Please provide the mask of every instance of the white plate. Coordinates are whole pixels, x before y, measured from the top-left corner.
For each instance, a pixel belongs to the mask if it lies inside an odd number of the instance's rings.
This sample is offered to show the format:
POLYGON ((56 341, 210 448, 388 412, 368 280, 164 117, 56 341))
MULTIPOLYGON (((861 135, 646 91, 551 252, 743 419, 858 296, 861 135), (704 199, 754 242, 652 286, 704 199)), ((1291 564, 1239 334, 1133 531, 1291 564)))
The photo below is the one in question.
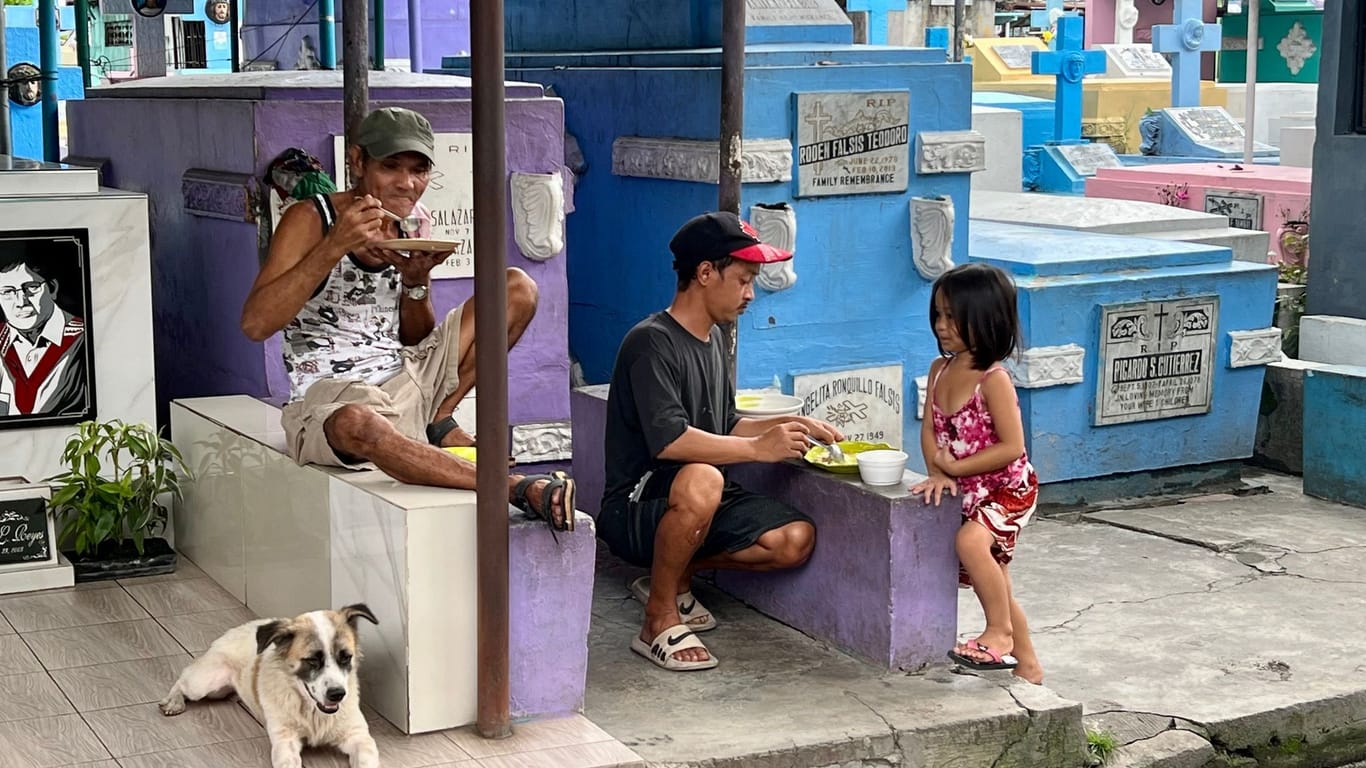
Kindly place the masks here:
POLYGON ((769 392, 739 392, 736 397, 737 413, 746 416, 763 416, 792 415, 799 414, 803 400, 794 396, 769 392), (740 402, 752 403, 754 398, 758 398, 758 404, 748 404, 742 407, 740 402))
POLYGON ((374 247, 397 251, 416 251, 439 252, 453 251, 460 244, 456 241, 433 239, 400 238, 380 241, 373 243, 374 247))

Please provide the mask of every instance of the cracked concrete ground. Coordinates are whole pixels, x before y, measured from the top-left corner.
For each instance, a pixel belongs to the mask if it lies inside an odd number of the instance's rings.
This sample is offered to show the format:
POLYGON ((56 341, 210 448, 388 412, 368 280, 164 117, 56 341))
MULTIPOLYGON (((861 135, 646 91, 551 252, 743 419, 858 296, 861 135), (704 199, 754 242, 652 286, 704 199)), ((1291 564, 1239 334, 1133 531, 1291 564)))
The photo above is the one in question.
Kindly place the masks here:
MULTIPOLYGON (((1303 497, 1296 478, 1248 471, 1247 483, 1263 492, 1193 498, 1037 520, 1023 533, 1011 573, 1046 669, 1045 688, 1013 681, 1007 673, 956 674, 946 662, 917 674, 885 674, 746 608, 703 584, 696 592, 723 625, 703 637, 723 663, 714 671, 684 674, 662 672, 628 650, 643 613, 625 586, 639 570, 617 565, 601 550, 592 629, 586 715, 655 766, 798 768, 897 766, 1082 766, 1082 709, 1088 727, 1111 731, 1123 745, 1111 765, 1162 767, 1245 764, 1334 766, 1366 758, 1366 661, 1360 650, 1366 600, 1366 512, 1303 497)), ((960 592, 960 630, 966 638, 981 630, 982 616, 971 592, 960 592)))

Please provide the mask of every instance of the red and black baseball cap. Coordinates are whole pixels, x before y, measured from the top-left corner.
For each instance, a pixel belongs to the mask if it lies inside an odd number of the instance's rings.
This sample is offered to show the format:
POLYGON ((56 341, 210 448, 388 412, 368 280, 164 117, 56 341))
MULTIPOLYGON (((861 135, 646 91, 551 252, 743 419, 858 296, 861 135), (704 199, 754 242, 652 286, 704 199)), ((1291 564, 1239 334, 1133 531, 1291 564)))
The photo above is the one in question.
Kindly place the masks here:
POLYGON ((793 257, 792 253, 762 242, 756 230, 749 224, 731 212, 710 212, 692 218, 679 229, 670 242, 669 247, 675 257, 674 266, 676 270, 691 268, 705 261, 714 261, 728 256, 744 261, 763 264, 786 261, 793 257))

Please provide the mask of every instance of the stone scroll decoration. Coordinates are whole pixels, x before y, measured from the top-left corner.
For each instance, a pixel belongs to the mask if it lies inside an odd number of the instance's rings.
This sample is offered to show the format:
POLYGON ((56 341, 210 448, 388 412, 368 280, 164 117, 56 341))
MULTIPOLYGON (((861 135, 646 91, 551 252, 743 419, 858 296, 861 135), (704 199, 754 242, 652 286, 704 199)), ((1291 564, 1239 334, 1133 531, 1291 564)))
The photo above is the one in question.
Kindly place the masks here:
POLYGON ((572 456, 572 425, 568 422, 547 422, 512 426, 511 437, 511 452, 518 462, 531 463, 566 460, 572 456))
POLYGON ((563 251, 565 244, 565 198, 563 178, 559 172, 546 174, 517 172, 511 174, 511 203, 514 227, 514 239, 521 253, 529 259, 540 262, 546 261, 563 251))
POLYGON ((1278 362, 1282 359, 1282 329, 1275 327, 1260 329, 1228 332, 1230 344, 1229 368, 1235 368, 1257 366, 1278 362))
POLYGON ((258 180, 253 176, 243 174, 194 168, 186 170, 182 176, 182 198, 185 211, 193 215, 249 223, 257 222, 259 193, 258 180))
POLYGON ((910 203, 910 234, 912 242, 912 254, 915 267, 922 277, 929 281, 935 280, 953 267, 952 243, 954 234, 955 216, 953 200, 948 197, 928 198, 912 197, 910 203))
MULTIPOLYGON (((771 204, 758 204, 750 208, 750 222, 758 232, 761 240, 766 243, 786 251, 796 253, 796 211, 785 203, 771 204)), ((771 292, 778 292, 792 287, 797 279, 793 260, 762 265, 756 280, 760 287, 771 292)))
POLYGON ((986 170, 985 136, 976 130, 954 131, 922 131, 917 134, 917 173, 921 175, 949 173, 971 173, 986 170))
POLYGON ((1017 360, 1006 363, 1016 387, 1031 389, 1083 383, 1085 349, 1075 343, 1056 346, 1034 347, 1021 351, 1017 360))
MULTIPOLYGON (((623 136, 613 141, 612 174, 620 176, 665 179, 718 184, 720 172, 719 145, 717 141, 623 136)), ((788 181, 792 179, 793 148, 789 139, 744 140, 741 158, 741 180, 746 183, 788 181)))

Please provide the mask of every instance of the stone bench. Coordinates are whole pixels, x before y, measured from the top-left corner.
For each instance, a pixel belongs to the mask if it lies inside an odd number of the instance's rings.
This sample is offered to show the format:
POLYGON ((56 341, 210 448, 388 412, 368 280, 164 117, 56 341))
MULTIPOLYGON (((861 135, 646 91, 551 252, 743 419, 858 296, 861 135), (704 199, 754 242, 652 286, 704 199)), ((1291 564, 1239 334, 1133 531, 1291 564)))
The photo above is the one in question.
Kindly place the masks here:
MULTIPOLYGON (((285 454, 279 408, 246 396, 178 399, 171 404, 171 435, 195 475, 173 513, 177 548, 258 616, 285 616, 357 602, 368 603, 380 625, 362 624, 364 702, 407 734, 464 726, 476 719, 476 493, 405 485, 378 471, 359 472, 298 465, 285 454)), ((574 533, 558 533, 558 545, 544 522, 527 520, 510 506, 510 682, 513 716, 527 717, 578 712, 583 706, 595 552, 593 520, 579 512, 574 533)))
MULTIPOLYGON (((732 468, 731 476, 748 488, 780 498, 813 517, 818 528, 816 548, 807 563, 796 569, 765 573, 717 572, 718 587, 781 622, 865 660, 889 669, 914 669, 928 663, 942 663, 956 638, 958 561, 952 544, 962 518, 959 498, 947 498, 933 507, 905 490, 923 476, 907 471, 902 484, 881 489, 863 485, 857 476, 837 475, 797 462, 768 465, 743 465, 732 468)), ((580 483, 580 507, 596 515, 603 491, 603 440, 608 386, 602 385, 578 388, 571 395, 574 448, 574 474, 580 483)))

